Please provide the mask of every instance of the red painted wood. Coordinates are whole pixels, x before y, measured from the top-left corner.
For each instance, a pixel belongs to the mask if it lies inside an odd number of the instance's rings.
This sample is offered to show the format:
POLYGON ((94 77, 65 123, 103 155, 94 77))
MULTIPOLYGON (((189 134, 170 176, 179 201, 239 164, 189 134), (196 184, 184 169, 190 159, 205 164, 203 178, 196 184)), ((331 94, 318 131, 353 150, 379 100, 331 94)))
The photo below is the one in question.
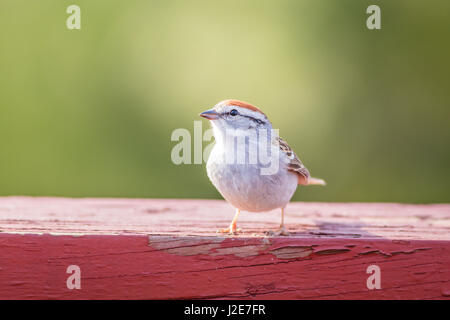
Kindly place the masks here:
POLYGON ((172 200, 78 199, 26 198, 0 198, 0 299, 185 299, 189 298, 226 299, 450 299, 450 205, 417 206, 392 204, 292 204, 287 211, 287 222, 293 235, 286 237, 267 237, 262 234, 263 229, 276 229, 279 213, 243 214, 240 221, 245 233, 236 237, 217 235, 209 229, 223 227, 233 215, 232 209, 221 201, 172 200), (369 290, 365 284, 369 275, 365 271, 370 264, 381 268, 381 290, 369 290), (68 265, 78 265, 81 270, 81 289, 68 289, 66 284, 68 265))

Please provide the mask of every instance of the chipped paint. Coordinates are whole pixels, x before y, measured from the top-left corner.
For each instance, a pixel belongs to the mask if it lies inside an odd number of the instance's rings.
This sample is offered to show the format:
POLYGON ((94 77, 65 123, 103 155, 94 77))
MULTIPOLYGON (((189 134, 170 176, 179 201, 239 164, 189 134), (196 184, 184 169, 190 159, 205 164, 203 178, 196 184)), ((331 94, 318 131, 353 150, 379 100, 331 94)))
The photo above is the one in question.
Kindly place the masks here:
POLYGON ((381 251, 381 250, 374 249, 372 250, 364 251, 357 254, 362 256, 363 255, 377 254, 384 255, 382 256, 388 257, 392 256, 392 254, 381 251))
POLYGON ((159 250, 172 254, 186 256, 190 256, 202 254, 210 254, 213 249, 220 248, 221 244, 225 239, 220 237, 185 237, 161 236, 150 236, 148 240, 148 245, 153 248, 159 250))
POLYGON ((270 252, 280 259, 288 259, 303 258, 308 256, 312 254, 313 250, 312 246, 288 246, 284 247, 281 247, 276 249, 270 250, 270 252))
POLYGON ((330 255, 344 253, 352 250, 348 249, 349 248, 332 248, 330 249, 325 249, 316 251, 313 253, 320 255, 330 255))
POLYGON ((402 251, 397 251, 391 252, 391 255, 406 254, 412 254, 419 251, 430 250, 431 248, 427 247, 429 248, 418 248, 410 250, 402 251))
POLYGON ((167 252, 167 253, 185 256, 190 256, 202 254, 209 254, 213 248, 214 249, 220 247, 220 244, 203 244, 201 245, 182 247, 173 248, 162 250, 167 252))
POLYGON ((149 246, 155 249, 163 251, 172 254, 187 256, 192 256, 202 254, 207 254, 212 256, 233 255, 239 257, 247 257, 256 256, 267 250, 271 246, 271 241, 267 238, 261 238, 260 243, 262 244, 254 244, 242 245, 223 247, 222 245, 225 240, 229 241, 232 243, 239 239, 235 238, 215 237, 183 237, 161 236, 151 236, 149 239, 149 246))
POLYGON ((161 236, 149 236, 148 241, 148 245, 156 249, 161 250, 182 247, 196 246, 198 245, 214 243, 221 243, 227 238, 221 237, 185 237, 165 236, 161 236))
POLYGON ((248 245, 244 246, 239 246, 223 248, 219 248, 215 249, 213 253, 211 253, 212 256, 229 255, 229 254, 234 255, 238 257, 245 257, 256 256, 267 249, 270 245, 248 245))

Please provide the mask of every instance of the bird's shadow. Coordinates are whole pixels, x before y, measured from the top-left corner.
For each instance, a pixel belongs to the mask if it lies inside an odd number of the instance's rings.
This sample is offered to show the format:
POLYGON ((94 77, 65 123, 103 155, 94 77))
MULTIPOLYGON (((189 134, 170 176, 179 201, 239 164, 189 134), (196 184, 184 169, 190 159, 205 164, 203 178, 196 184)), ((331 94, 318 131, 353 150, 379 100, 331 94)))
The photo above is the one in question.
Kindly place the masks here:
POLYGON ((349 223, 344 223, 334 222, 323 220, 314 220, 314 225, 310 225, 297 231, 290 229, 289 231, 291 236, 300 237, 308 237, 315 236, 313 237, 342 238, 382 238, 382 237, 371 232, 367 231, 368 224, 363 223, 359 222, 349 223))

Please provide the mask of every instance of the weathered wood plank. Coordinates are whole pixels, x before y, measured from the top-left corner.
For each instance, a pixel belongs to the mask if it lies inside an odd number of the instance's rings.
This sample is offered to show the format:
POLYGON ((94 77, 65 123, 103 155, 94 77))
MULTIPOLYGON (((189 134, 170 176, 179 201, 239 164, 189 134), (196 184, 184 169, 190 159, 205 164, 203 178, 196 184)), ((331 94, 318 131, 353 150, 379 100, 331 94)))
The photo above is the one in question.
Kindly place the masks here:
MULTIPOLYGON (((216 229, 228 226, 234 214, 234 210, 224 201, 214 200, 124 199, 82 199, 15 197, 0 197, 0 231, 14 233, 95 234, 152 234, 216 236, 216 229)), ((429 240, 450 240, 450 204, 416 205, 380 203, 293 203, 289 204, 286 211, 286 226, 294 237, 310 238, 335 237, 374 239, 375 238, 429 240)), ((245 232, 240 236, 264 235, 264 231, 276 230, 280 221, 280 211, 273 211, 265 213, 242 212, 237 225, 245 232)))
POLYGON ((291 237, 267 237, 263 231, 277 229, 279 218, 279 212, 259 213, 243 213, 239 224, 245 233, 232 237, 215 234, 215 230, 228 224, 233 214, 232 210, 224 201, 178 200, 26 198, 9 197, 0 199, 0 299, 234 299, 450 299, 450 205, 292 203, 288 208, 286 220, 291 237), (71 264, 81 268, 81 289, 67 289, 66 281, 69 276, 66 271, 71 264), (381 289, 369 290, 366 284, 369 275, 365 272, 370 264, 380 267, 381 289))

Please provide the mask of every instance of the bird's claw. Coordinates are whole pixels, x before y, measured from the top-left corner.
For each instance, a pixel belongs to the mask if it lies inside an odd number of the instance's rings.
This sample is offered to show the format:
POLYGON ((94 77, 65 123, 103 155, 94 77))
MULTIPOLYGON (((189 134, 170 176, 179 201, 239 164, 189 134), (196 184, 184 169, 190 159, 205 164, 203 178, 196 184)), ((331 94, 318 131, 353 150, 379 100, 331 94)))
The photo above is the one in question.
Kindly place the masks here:
POLYGON ((230 235, 235 235, 241 232, 242 230, 240 228, 232 227, 230 225, 230 227, 217 230, 217 233, 226 233, 230 235))
POLYGON ((282 227, 280 227, 280 229, 276 231, 266 231, 265 234, 271 236, 289 236, 290 234, 291 233, 287 231, 284 226, 282 227))

